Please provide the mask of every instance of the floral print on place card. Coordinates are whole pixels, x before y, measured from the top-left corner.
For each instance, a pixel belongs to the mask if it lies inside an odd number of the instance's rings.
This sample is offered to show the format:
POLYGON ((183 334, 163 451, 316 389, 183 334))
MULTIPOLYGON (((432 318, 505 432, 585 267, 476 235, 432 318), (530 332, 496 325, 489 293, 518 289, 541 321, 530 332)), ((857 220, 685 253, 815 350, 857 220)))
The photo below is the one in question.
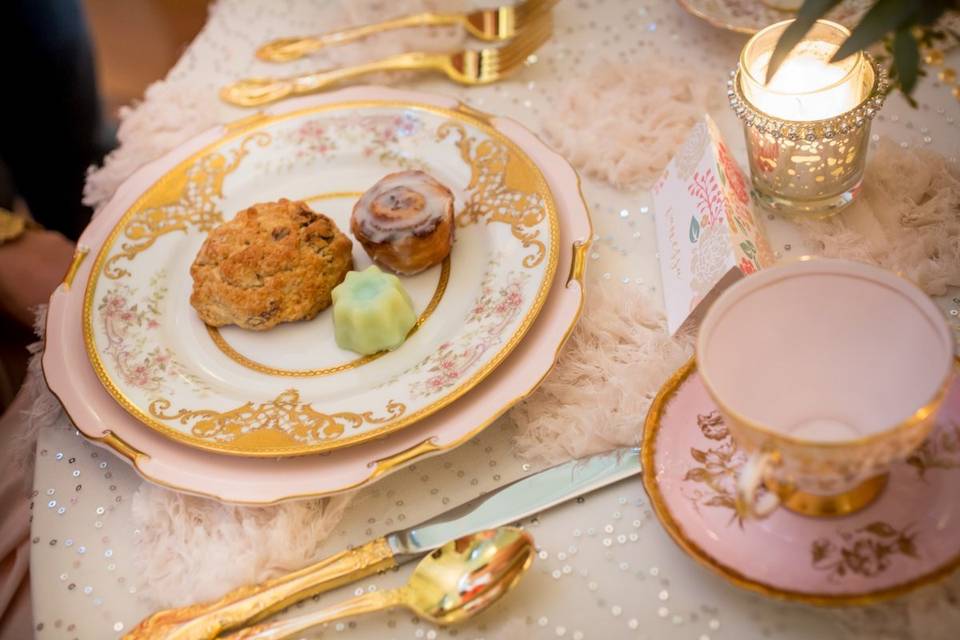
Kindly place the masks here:
POLYGON ((748 179, 737 164, 712 119, 707 115, 694 128, 653 188, 656 227, 669 331, 674 334, 686 323, 699 317, 698 310, 705 299, 719 292, 717 285, 722 282, 725 286, 736 278, 753 273, 773 263, 773 256, 760 224, 753 212, 748 179))

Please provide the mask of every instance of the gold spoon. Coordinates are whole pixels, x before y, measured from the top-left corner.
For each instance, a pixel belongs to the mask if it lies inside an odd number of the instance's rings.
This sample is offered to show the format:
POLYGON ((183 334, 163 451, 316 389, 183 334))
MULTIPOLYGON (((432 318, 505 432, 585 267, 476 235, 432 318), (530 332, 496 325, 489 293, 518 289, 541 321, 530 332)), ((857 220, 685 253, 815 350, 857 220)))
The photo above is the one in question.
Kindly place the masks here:
POLYGON ((394 590, 369 592, 337 605, 290 619, 248 627, 226 637, 235 640, 277 640, 290 637, 320 624, 342 618, 398 606, 406 606, 419 616, 439 625, 461 622, 485 609, 509 591, 518 581, 533 560, 535 548, 531 536, 522 530, 511 526, 471 534, 447 543, 422 559, 411 575, 406 585, 394 590))

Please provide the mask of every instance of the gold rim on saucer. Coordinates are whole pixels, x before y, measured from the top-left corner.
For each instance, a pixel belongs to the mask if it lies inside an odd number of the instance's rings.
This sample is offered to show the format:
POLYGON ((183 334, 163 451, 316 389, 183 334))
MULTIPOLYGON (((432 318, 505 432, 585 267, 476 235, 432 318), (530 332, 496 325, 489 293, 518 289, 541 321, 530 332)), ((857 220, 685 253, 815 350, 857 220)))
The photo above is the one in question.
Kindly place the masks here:
MULTIPOLYGON (((703 566, 720 575, 737 586, 776 599, 820 606, 864 606, 906 594, 918 588, 941 581, 960 568, 960 554, 956 555, 932 571, 896 586, 855 594, 839 594, 804 592, 785 589, 747 576, 713 556, 687 536, 682 527, 673 516, 659 487, 655 460, 657 437, 666 409, 680 388, 697 369, 695 358, 691 358, 664 383, 651 405, 644 423, 641 458, 642 464, 642 482, 657 518, 674 542, 688 555, 703 566)), ((955 367, 960 367, 960 355, 954 359, 955 367)))
POLYGON ((752 35, 758 31, 760 27, 749 25, 735 24, 724 21, 724 18, 719 17, 700 7, 699 4, 691 0, 676 0, 678 5, 688 13, 706 22, 714 27, 747 35, 752 35))
MULTIPOLYGON (((768 25, 790 17, 797 12, 788 9, 776 7, 775 2, 764 0, 676 0, 677 4, 685 11, 717 28, 747 35, 752 35, 768 25), (737 9, 742 10, 738 15, 737 9)), ((846 0, 826 14, 826 18, 838 22, 851 29, 858 24, 873 3, 862 0, 846 0)), ((946 15, 941 18, 941 24, 949 28, 957 29, 960 21, 956 16, 946 15)))
MULTIPOLYGON (((796 11, 775 6, 776 3, 765 0, 677 0, 677 4, 687 12, 717 28, 748 35, 752 35, 768 25, 791 17, 796 11)), ((850 28, 857 24, 868 8, 867 3, 857 0, 847 0, 838 7, 832 10, 826 17, 841 23, 850 28)))

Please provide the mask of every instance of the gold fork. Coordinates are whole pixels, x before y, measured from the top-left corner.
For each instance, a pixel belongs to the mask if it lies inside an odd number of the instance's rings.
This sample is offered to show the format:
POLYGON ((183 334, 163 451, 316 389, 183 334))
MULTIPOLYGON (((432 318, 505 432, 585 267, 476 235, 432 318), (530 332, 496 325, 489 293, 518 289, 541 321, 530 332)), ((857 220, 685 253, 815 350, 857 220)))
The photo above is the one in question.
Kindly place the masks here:
POLYGON ((285 62, 300 58, 328 46, 349 42, 377 33, 407 27, 461 25, 471 36, 484 41, 510 40, 533 19, 551 8, 559 0, 526 0, 518 4, 477 10, 467 14, 446 14, 429 12, 406 16, 374 24, 350 28, 318 36, 283 38, 272 41, 260 47, 255 55, 262 60, 273 62, 285 62))
POLYGON ((488 84, 501 79, 521 66, 525 60, 549 39, 552 33, 552 15, 545 13, 535 19, 511 41, 499 48, 468 49, 459 52, 443 54, 420 52, 409 52, 350 67, 285 78, 252 78, 240 80, 221 89, 220 96, 224 101, 241 106, 258 106, 285 98, 318 92, 344 80, 379 71, 408 70, 430 70, 442 72, 457 83, 468 85, 488 84))

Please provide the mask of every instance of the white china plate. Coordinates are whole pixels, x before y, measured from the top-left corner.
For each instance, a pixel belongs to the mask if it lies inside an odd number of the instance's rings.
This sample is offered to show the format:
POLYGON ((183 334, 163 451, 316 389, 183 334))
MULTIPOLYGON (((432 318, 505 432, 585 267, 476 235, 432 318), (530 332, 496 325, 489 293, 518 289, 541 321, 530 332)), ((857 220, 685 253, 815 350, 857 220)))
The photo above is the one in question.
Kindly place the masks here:
MULTIPOLYGON (((135 202, 119 215, 97 254, 86 289, 82 321, 87 352, 99 379, 115 400, 142 423, 184 444, 228 454, 273 457, 321 452, 379 437, 422 419, 467 393, 502 362, 534 322, 552 282, 558 258, 558 219, 553 195, 539 168, 517 145, 475 113, 399 100, 355 100, 320 104, 247 120, 176 164, 151 185, 144 185, 135 202), (335 344, 330 308, 311 321, 288 323, 264 332, 207 328, 190 305, 190 265, 209 230, 253 203, 285 198, 306 200, 349 233, 349 214, 358 195, 386 174, 406 168, 424 169, 455 191, 456 241, 448 262, 404 280, 422 322, 400 349, 364 359, 335 344)), ((358 242, 353 243, 356 270, 371 263, 358 242)))

